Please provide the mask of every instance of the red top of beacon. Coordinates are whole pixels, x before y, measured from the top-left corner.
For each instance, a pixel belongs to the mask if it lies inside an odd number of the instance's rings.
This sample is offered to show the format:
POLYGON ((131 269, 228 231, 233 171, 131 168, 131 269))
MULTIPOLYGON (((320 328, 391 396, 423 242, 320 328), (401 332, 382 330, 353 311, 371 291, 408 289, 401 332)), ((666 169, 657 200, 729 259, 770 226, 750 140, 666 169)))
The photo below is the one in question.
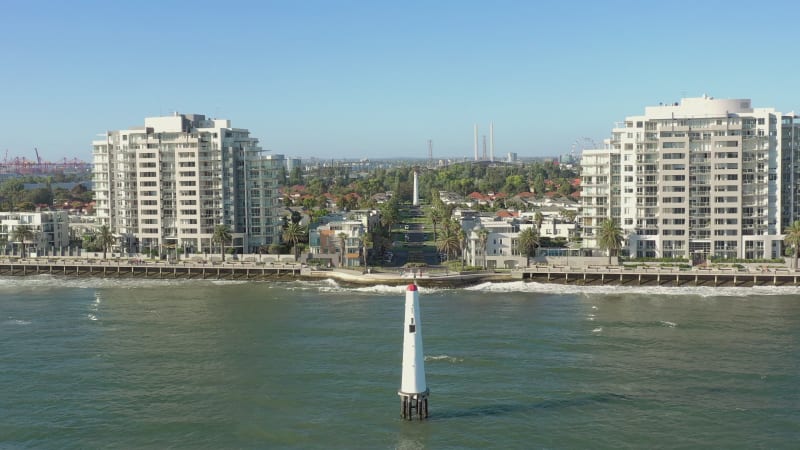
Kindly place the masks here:
POLYGON ((407 291, 417 291, 417 286, 414 284, 409 284, 407 288, 407 291))

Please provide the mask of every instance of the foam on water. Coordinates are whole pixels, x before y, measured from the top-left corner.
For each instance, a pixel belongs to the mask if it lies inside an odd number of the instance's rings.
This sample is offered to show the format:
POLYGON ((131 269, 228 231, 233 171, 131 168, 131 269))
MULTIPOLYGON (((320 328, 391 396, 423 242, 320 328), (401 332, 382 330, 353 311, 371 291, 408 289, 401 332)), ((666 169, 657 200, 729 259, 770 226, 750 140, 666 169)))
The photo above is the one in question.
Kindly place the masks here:
POLYGON ((24 289, 53 288, 97 289, 108 288, 116 288, 129 289, 147 287, 158 287, 192 285, 205 282, 211 284, 212 280, 173 280, 114 278, 90 278, 49 275, 34 275, 23 277, 0 277, 0 290, 11 289, 15 290, 24 289))
POLYGON ((426 362, 433 361, 443 361, 451 363, 459 363, 464 361, 464 359, 448 355, 427 355, 423 358, 426 362))
MULTIPOLYGON (((196 285, 205 283, 210 286, 242 285, 252 283, 258 284, 268 288, 275 286, 291 290, 308 290, 329 293, 358 293, 368 295, 380 294, 391 295, 403 294, 406 288, 405 284, 395 286, 379 285, 353 287, 340 285, 336 280, 330 279, 315 281, 271 281, 172 279, 96 278, 75 277, 52 275, 35 275, 24 277, 0 277, 0 292, 36 289, 70 288, 81 289, 129 289, 196 285)), ((606 285, 600 286, 514 281, 510 282, 488 282, 460 289, 471 291, 494 293, 541 293, 545 294, 622 295, 629 294, 671 296, 726 297, 747 298, 751 296, 776 295, 795 295, 798 291, 797 286, 760 286, 752 287, 670 286, 606 285)), ((452 288, 440 288, 420 287, 420 292, 425 294, 452 291, 452 288)))
MULTIPOLYGON (((319 287, 320 292, 331 293, 346 293, 369 294, 404 295, 407 285, 405 284, 393 286, 381 284, 369 286, 351 287, 341 286, 334 280, 327 279, 325 284, 319 287)), ((420 286, 419 289, 420 294, 428 294, 442 291, 447 289, 424 287, 420 286)))
POLYGON ((24 320, 18 319, 8 318, 10 319, 2 323, 4 324, 25 326, 23 325, 30 325, 32 322, 28 320, 24 320))
POLYGON ((798 293, 798 288, 794 286, 723 287, 693 286, 645 286, 631 285, 627 286, 609 285, 600 286, 584 285, 569 285, 533 282, 517 281, 513 282, 489 282, 465 288, 467 290, 487 292, 507 292, 559 294, 615 295, 626 294, 677 296, 683 296, 690 295, 702 297, 742 297, 746 298, 755 295, 790 295, 798 293))

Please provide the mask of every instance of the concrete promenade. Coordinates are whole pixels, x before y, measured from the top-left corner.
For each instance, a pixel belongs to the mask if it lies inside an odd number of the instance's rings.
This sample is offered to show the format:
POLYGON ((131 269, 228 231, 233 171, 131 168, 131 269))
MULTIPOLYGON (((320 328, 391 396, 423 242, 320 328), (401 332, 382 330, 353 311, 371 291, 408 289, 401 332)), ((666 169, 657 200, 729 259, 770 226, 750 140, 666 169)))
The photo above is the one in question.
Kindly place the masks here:
POLYGON ((415 280, 422 287, 460 287, 489 282, 506 282, 518 280, 536 282, 583 285, 723 286, 800 286, 800 272, 783 267, 761 267, 739 270, 733 267, 710 269, 701 268, 681 269, 674 267, 658 267, 590 266, 579 268, 551 265, 542 265, 502 272, 483 271, 469 272, 449 272, 440 268, 379 270, 319 269, 296 262, 278 261, 261 262, 249 261, 204 262, 190 261, 171 262, 134 259, 106 259, 40 257, 36 258, 0 258, 0 276, 28 276, 46 274, 57 276, 160 279, 194 279, 276 281, 333 279, 347 285, 403 285, 415 280))

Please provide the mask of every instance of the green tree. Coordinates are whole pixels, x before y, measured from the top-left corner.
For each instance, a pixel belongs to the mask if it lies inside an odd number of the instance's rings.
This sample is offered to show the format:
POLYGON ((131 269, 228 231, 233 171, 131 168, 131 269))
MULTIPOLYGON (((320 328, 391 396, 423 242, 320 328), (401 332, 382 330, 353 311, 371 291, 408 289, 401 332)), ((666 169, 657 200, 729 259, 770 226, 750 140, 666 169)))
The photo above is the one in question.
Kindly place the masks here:
POLYGON ((545 192, 545 177, 540 173, 536 173, 538 174, 534 177, 533 184, 533 190, 536 197, 542 197, 545 192))
POLYGON ((297 185, 301 185, 303 181, 303 174, 301 168, 298 166, 294 166, 288 178, 288 185, 291 186, 297 185))
POLYGON ((599 248, 608 251, 609 265, 611 264, 611 259, 612 255, 621 249, 623 238, 621 229, 615 220, 609 218, 600 223, 600 227, 597 231, 597 241, 599 248))
POLYGON ((797 261, 800 256, 800 220, 792 223, 789 227, 784 230, 785 235, 784 241, 786 244, 794 248, 794 256, 793 267, 797 269, 797 261))
POLYGON ((565 179, 562 179, 558 187, 558 193, 563 196, 566 197, 568 196, 573 192, 573 188, 569 180, 565 179))
POLYGON ((11 237, 12 241, 16 242, 20 242, 21 246, 21 256, 24 257, 25 253, 26 241, 33 239, 35 235, 33 229, 29 225, 21 224, 23 225, 18 225, 13 229, 11 237))
POLYGON ((104 224, 100 228, 96 237, 98 245, 102 248, 103 252, 103 259, 106 259, 108 249, 115 241, 113 234, 110 229, 109 226, 104 224))
POLYGON ((53 204, 53 193, 50 188, 38 188, 29 192, 28 192, 26 196, 27 200, 36 205, 47 205, 49 206, 53 204))
POLYGON ((231 231, 229 226, 225 224, 219 224, 215 225, 211 241, 220 244, 220 255, 223 261, 225 260, 225 243, 232 240, 232 236, 231 231))
POLYGON ((521 231, 518 236, 517 249, 520 254, 526 256, 526 267, 529 266, 529 257, 533 255, 537 246, 539 245, 539 235, 537 231, 530 227, 521 231))
POLYGON ((28 212, 32 212, 35 211, 36 207, 32 202, 25 200, 18 202, 16 205, 17 210, 22 211, 28 212))
POLYGON ((4 182, 0 188, 0 191, 7 200, 8 205, 11 212, 15 211, 16 206, 20 200, 24 190, 24 182, 18 178, 14 178, 4 182))
POLYGON ((282 240, 285 242, 291 242, 294 256, 296 261, 299 257, 298 250, 298 243, 304 240, 307 235, 307 231, 306 227, 299 224, 299 222, 290 221, 283 230, 282 235, 282 240))
POLYGON ((399 203, 396 197, 393 196, 391 199, 383 204, 380 209, 380 218, 381 224, 389 230, 391 230, 392 226, 399 220, 399 203))

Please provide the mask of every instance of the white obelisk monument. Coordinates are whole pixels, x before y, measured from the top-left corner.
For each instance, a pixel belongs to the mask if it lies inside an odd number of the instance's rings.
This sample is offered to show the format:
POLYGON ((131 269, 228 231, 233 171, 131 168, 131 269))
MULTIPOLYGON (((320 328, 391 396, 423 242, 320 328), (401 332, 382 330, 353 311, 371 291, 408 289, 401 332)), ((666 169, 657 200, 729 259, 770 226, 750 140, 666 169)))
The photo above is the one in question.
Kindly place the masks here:
POLYGON ((419 190, 418 172, 417 168, 414 168, 413 173, 413 192, 412 205, 415 206, 419 206, 419 195, 418 188, 419 190))
POLYGON ((421 325, 420 319, 419 292, 415 284, 409 284, 406 291, 404 329, 402 372, 401 387, 397 394, 401 397, 401 417, 405 419, 413 419, 415 414, 419 419, 428 418, 428 400, 429 392, 426 382, 424 364, 424 356, 421 325))

